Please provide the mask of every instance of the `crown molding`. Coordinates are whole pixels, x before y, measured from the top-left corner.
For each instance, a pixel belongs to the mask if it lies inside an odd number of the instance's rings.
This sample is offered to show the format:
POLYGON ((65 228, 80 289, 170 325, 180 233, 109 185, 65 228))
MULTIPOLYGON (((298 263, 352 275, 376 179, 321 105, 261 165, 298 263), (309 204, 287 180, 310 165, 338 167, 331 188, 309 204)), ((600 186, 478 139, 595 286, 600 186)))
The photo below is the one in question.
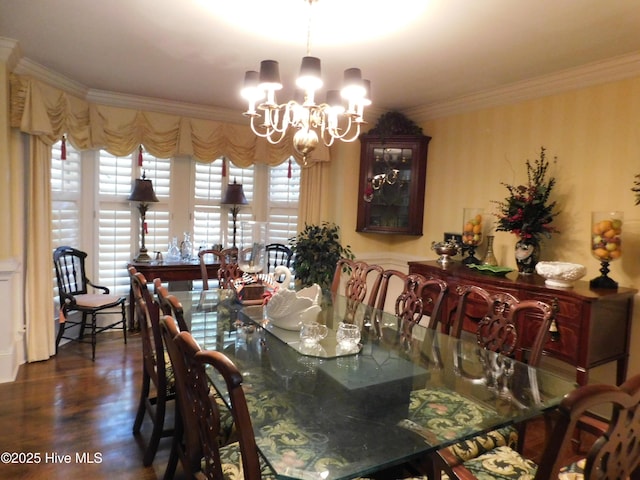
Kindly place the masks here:
POLYGON ((27 58, 20 58, 16 66, 13 70, 15 74, 29 76, 46 84, 64 91, 80 98, 85 98, 89 89, 80 83, 73 80, 27 58))
POLYGON ((424 121, 486 108, 510 104, 610 82, 626 79, 640 75, 640 51, 632 54, 617 57, 552 74, 539 77, 497 88, 471 94, 448 101, 409 108, 402 112, 416 121, 424 121))
POLYGON ((4 37, 0 37, 0 61, 4 63, 8 66, 9 71, 13 70, 17 64, 21 56, 21 52, 19 44, 16 40, 4 37))
POLYGON ((89 89, 86 99, 91 102, 109 106, 142 110, 188 117, 239 124, 246 124, 246 120, 241 112, 229 109, 219 108, 179 102, 149 97, 145 97, 111 92, 99 90, 89 89))

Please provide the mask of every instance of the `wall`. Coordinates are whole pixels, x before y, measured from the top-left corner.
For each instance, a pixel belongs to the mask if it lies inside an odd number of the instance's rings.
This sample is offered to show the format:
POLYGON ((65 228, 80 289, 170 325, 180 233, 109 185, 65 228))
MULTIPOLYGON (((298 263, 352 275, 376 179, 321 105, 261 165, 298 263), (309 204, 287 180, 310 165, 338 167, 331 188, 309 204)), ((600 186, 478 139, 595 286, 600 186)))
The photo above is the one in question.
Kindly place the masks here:
MULTIPOLYGON (((640 287, 640 206, 635 206, 635 197, 632 191, 634 176, 640 173, 640 77, 633 78, 505 106, 490 108, 422 122, 424 133, 432 137, 429 148, 423 236, 418 238, 355 233, 355 224, 359 152, 351 150, 335 159, 341 163, 334 179, 344 192, 336 208, 344 239, 360 257, 407 259, 436 258, 429 246, 433 240, 441 240, 444 231, 460 232, 463 207, 482 207, 492 211, 492 201, 502 200, 508 192, 499 182, 526 184, 526 159, 535 160, 542 146, 547 147, 547 158, 553 162, 550 172, 558 181, 552 198, 557 199, 561 212, 554 223, 561 232, 543 243, 542 260, 562 260, 584 264, 588 270, 586 280, 599 275, 599 263, 590 253, 591 212, 595 210, 620 210, 624 212, 623 255, 621 260, 612 263, 610 276, 624 286, 640 287)), ((504 232, 496 232, 495 253, 500 264, 515 267, 513 255, 514 235, 504 232)), ((640 343, 640 305, 636 304, 632 337, 630 374, 640 373, 640 349, 633 348, 640 343)), ((599 374, 606 379, 608 371, 599 374)))

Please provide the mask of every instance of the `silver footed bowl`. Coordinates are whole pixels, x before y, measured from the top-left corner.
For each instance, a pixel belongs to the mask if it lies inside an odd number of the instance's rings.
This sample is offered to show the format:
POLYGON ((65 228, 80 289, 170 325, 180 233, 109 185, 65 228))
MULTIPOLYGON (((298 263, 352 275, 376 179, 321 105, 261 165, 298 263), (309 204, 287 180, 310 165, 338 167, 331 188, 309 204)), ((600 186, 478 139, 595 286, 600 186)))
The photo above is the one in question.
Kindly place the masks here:
POLYGON ((432 248, 438 255, 453 256, 459 253, 459 248, 457 244, 452 242, 432 242, 432 248))

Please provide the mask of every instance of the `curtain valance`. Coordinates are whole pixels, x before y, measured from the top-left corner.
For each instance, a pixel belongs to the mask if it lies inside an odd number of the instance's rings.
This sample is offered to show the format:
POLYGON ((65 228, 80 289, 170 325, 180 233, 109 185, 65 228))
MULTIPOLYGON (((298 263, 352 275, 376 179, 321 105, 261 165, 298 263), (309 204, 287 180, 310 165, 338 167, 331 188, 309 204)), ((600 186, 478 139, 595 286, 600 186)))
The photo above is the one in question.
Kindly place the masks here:
MULTIPOLYGON (((256 137, 248 126, 169 114, 102 105, 90 102, 33 78, 13 74, 11 78, 11 126, 29 134, 38 136, 47 143, 53 143, 66 133, 68 140, 76 149, 104 149, 114 155, 120 156, 131 154, 141 143, 149 153, 161 158, 189 155, 203 162, 210 162, 221 156, 228 157, 236 166, 245 167, 255 163, 279 164, 294 154, 291 135, 275 146, 262 138, 256 137)), ((330 161, 329 149, 322 144, 314 150, 312 162, 330 161)), ((302 159, 295 154, 299 164, 302 159)))

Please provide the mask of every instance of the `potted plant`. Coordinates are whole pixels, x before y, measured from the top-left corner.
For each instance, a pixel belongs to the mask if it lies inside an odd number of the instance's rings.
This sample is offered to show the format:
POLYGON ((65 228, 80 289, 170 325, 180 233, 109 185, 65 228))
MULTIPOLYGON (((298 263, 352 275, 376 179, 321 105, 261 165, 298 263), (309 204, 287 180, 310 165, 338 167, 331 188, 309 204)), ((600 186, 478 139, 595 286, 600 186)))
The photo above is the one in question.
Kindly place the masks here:
POLYGON ((516 244, 516 262, 520 273, 527 274, 533 273, 539 256, 540 242, 542 236, 549 238, 552 233, 558 233, 557 229, 550 224, 559 213, 556 209, 556 201, 550 201, 549 198, 556 181, 554 177, 547 178, 549 163, 546 157, 545 148, 541 146, 540 157, 533 162, 526 160, 528 184, 515 186, 502 182, 507 189, 509 194, 504 200, 494 202, 498 207, 496 227, 496 231, 502 231, 511 232, 519 238, 516 244))
POLYGON ((340 241, 339 226, 329 222, 324 222, 320 225, 311 225, 305 224, 305 228, 289 241, 294 254, 293 265, 297 287, 304 287, 317 283, 325 292, 330 289, 337 262, 342 257, 353 259, 354 257, 349 245, 343 247, 340 241))

